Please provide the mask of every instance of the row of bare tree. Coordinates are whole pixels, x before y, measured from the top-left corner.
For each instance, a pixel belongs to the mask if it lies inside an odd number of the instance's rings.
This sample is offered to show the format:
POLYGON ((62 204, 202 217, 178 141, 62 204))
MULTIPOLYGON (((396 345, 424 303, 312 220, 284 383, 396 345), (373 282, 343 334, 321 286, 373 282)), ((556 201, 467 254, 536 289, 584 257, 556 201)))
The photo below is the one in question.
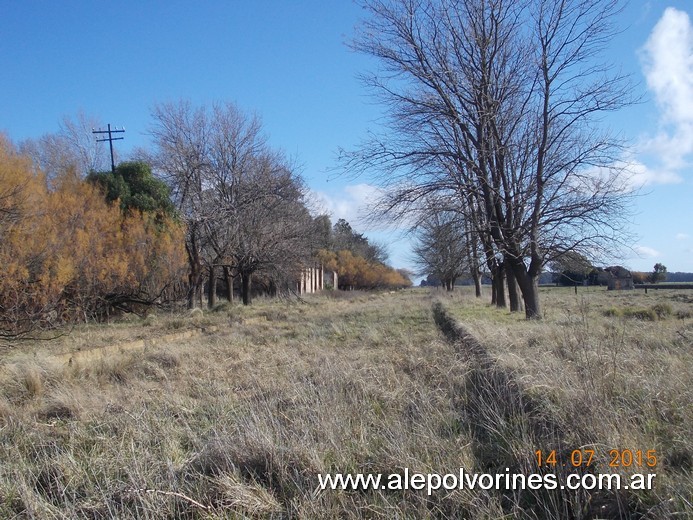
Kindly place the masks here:
POLYGON ((286 157, 269 147, 258 117, 245 115, 234 104, 217 104, 211 107, 193 107, 188 101, 157 105, 153 111, 153 124, 151 132, 155 145, 148 158, 172 188, 172 197, 186 228, 185 246, 189 265, 188 304, 192 308, 202 299, 205 279, 208 283, 209 306, 214 306, 217 292, 216 287, 219 271, 223 271, 229 297, 233 296, 233 276, 239 276, 243 304, 250 304, 253 277, 261 273, 274 289, 291 286, 297 273, 310 262, 316 250, 315 235, 316 223, 305 207, 303 181, 286 157))
POLYGON ((369 16, 352 46, 356 49, 379 60, 379 70, 363 79, 388 108, 389 126, 357 150, 343 153, 346 169, 353 173, 379 171, 381 184, 387 194, 379 201, 378 214, 410 224, 420 235, 419 257, 433 269, 453 258, 452 264, 441 268, 449 283, 464 271, 475 273, 483 266, 494 279, 494 302, 504 306, 506 277, 511 310, 519 310, 522 297, 527 318, 541 317, 537 281, 544 265, 570 250, 594 257, 624 242, 629 192, 620 142, 598 125, 604 115, 633 102, 626 78, 599 59, 614 33, 613 19, 619 12, 619 0, 364 0, 369 16))

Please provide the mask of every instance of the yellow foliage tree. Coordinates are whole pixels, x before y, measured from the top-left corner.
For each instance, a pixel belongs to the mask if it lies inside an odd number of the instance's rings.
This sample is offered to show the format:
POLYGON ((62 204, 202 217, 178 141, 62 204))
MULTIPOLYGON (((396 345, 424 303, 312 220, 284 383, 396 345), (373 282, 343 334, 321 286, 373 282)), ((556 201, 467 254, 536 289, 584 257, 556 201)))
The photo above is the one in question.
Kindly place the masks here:
POLYGON ((367 260, 361 256, 353 254, 350 250, 342 250, 335 253, 324 250, 318 253, 318 258, 326 269, 336 271, 339 277, 339 287, 345 289, 382 289, 406 287, 411 285, 411 281, 395 270, 379 262, 367 260))
POLYGON ((182 227, 170 219, 162 223, 160 218, 137 212, 122 212, 117 204, 108 204, 97 187, 80 179, 74 171, 65 171, 53 179, 49 191, 43 174, 37 173, 29 158, 19 155, 8 138, 0 135, 0 261, 4 267, 0 274, 0 335, 12 336, 47 327, 63 322, 103 317, 111 309, 134 303, 151 302, 169 285, 182 279, 185 269, 182 227))

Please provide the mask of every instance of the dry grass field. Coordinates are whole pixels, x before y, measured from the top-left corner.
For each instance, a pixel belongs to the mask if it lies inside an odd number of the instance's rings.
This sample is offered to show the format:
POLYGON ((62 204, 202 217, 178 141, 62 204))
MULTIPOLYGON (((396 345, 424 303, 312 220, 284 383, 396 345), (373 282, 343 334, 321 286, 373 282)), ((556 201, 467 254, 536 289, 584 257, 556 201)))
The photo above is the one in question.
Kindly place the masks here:
POLYGON ((105 325, 80 327, 53 341, 0 345, 0 518, 563 518, 681 518, 693 516, 691 462, 693 455, 693 294, 682 291, 611 293, 601 290, 548 289, 543 295, 546 317, 536 324, 478 301, 462 290, 453 295, 417 290, 381 294, 341 293, 308 297, 305 302, 259 299, 251 308, 223 305, 213 311, 154 316, 105 325), (609 463, 609 450, 656 450, 656 468, 619 467, 613 472, 657 472, 654 491, 553 491, 438 490, 429 495, 423 490, 319 491, 318 473, 458 473, 460 466, 471 472, 561 472, 558 468, 537 468, 535 450, 555 451, 561 462, 575 450, 595 449, 594 465, 579 471, 596 472, 609 463), (63 355, 109 345, 95 357, 63 355), (447 327, 455 320, 465 328, 447 327), (180 332, 198 331, 190 338, 180 332))
MULTIPOLYGON (((598 518, 660 518, 691 517, 693 488, 692 462, 693 456, 693 292, 669 290, 608 292, 601 288, 580 288, 577 295, 569 288, 548 288, 542 290, 544 321, 529 322, 507 312, 498 312, 481 303, 457 295, 445 303, 449 312, 481 345, 484 354, 494 361, 491 372, 500 373, 504 388, 495 393, 505 393, 508 386, 514 388, 521 403, 493 399, 494 384, 489 393, 488 370, 476 378, 484 382, 475 393, 483 432, 487 447, 492 446, 491 464, 503 459, 512 467, 528 467, 533 461, 533 451, 557 449, 558 462, 570 462, 573 450, 577 459, 594 450, 594 459, 589 471, 596 473, 657 473, 655 491, 630 491, 559 498, 556 507, 583 506, 571 513, 579 518, 578 510, 598 518), (638 450, 644 457, 648 450, 655 450, 656 466, 652 469, 636 460, 638 450)), ((542 497, 539 501, 548 506, 543 514, 548 517, 553 497, 542 497)))

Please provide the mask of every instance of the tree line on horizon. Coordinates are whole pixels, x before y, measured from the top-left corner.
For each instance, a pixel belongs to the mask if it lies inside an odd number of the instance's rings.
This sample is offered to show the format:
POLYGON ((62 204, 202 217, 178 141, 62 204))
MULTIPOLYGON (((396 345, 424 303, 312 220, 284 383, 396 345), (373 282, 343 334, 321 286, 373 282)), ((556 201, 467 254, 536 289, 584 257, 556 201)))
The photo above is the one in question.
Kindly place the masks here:
MULTIPOLYGON (((662 282, 693 282, 693 273, 675 272, 670 273, 665 265, 659 262, 655 264, 651 272, 631 271, 619 266, 604 267, 596 266, 586 257, 578 253, 570 252, 563 255, 548 266, 549 270, 542 273, 540 277, 539 283, 545 285, 572 286, 607 286, 614 270, 628 273, 632 278, 634 284, 656 284, 662 282)), ((453 290, 454 286, 450 286, 445 279, 440 276, 445 271, 435 270, 429 268, 423 272, 428 275, 421 282, 421 286, 444 287, 448 290, 453 290)), ((460 268, 459 276, 453 280, 459 285, 469 285, 475 283, 474 277, 460 268)), ((487 273, 481 273, 481 283, 488 284, 492 281, 487 273)))
MULTIPOLYGON (((552 264, 553 276, 553 282, 557 284, 566 286, 581 285, 607 285, 607 281, 605 269, 601 267, 594 266, 590 260, 584 256, 577 253, 569 253, 564 255, 557 261, 552 264)), ((632 277, 634 284, 654 284, 668 281, 669 277, 666 266, 658 262, 655 263, 651 272, 633 271, 628 271, 632 277)))

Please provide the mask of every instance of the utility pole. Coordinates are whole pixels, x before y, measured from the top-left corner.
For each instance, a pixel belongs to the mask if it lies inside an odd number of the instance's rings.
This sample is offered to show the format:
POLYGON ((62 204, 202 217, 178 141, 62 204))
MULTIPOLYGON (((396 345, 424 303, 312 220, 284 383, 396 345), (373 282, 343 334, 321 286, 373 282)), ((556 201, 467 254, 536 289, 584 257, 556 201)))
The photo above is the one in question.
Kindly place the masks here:
POLYGON ((116 128, 112 130, 109 122, 107 130, 93 130, 92 133, 95 134, 108 134, 108 137, 100 138, 102 139, 97 138, 95 142, 103 142, 108 141, 110 146, 111 163, 112 169, 112 173, 115 173, 115 169, 113 149, 113 140, 121 140, 125 137, 113 137, 112 134, 115 133, 124 133, 125 131, 124 126, 121 130, 116 128))

